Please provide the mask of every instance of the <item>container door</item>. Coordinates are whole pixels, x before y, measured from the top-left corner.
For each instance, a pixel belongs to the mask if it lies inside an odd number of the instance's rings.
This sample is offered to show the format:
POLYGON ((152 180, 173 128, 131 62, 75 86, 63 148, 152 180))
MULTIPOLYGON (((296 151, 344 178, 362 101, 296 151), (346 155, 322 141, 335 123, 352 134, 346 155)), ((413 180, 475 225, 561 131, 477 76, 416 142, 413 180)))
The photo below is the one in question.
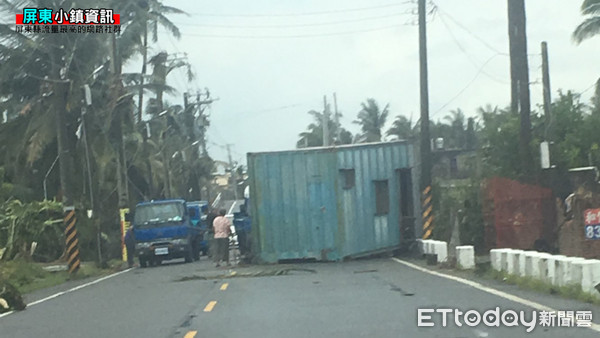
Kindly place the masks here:
POLYGON ((334 249, 334 237, 329 228, 327 221, 329 217, 327 217, 328 213, 336 212, 333 210, 328 210, 327 206, 328 198, 327 189, 324 189, 322 182, 312 182, 308 184, 310 216, 310 221, 312 244, 311 250, 319 256, 322 260, 326 260, 328 253, 334 249))

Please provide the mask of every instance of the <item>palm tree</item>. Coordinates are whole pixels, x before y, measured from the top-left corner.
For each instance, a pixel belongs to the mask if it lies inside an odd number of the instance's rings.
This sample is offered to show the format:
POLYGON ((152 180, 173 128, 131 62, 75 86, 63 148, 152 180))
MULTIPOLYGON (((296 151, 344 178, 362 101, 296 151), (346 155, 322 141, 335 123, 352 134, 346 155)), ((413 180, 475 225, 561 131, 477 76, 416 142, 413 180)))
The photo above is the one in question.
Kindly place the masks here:
POLYGON ((581 12, 587 18, 580 24, 578 26, 573 33, 573 38, 575 42, 579 44, 583 41, 596 35, 600 34, 600 0, 584 0, 581 7, 581 12))
MULTIPOLYGON (((121 14, 121 34, 108 36, 101 34, 44 34, 24 35, 17 32, 10 25, 0 25, 0 78, 7 81, 0 81, 0 112, 7 112, 8 122, 0 125, 0 166, 6 170, 7 181, 14 186, 14 196, 31 200, 42 196, 41 182, 47 178, 50 197, 59 194, 58 170, 48 171, 57 157, 55 114, 57 110, 54 104, 56 80, 60 78, 58 71, 71 81, 67 97, 66 121, 67 146, 74 159, 74 173, 83 173, 69 177, 74 188, 74 198, 77 208, 89 208, 87 185, 83 184, 87 166, 82 141, 74 135, 81 121, 83 85, 90 85, 93 99, 92 106, 86 107, 89 113, 84 116, 90 155, 90 169, 95 197, 101 196, 94 206, 99 237, 103 231, 99 224, 111 224, 104 229, 117 233, 118 229, 112 226, 117 197, 114 187, 120 178, 120 190, 133 189, 131 200, 121 204, 128 204, 149 195, 144 183, 162 181, 162 162, 160 157, 147 155, 156 153, 160 148, 159 140, 150 140, 144 145, 142 134, 134 125, 133 113, 135 109, 133 95, 143 88, 165 91, 169 88, 166 82, 139 85, 139 74, 121 74, 122 64, 140 52, 140 46, 148 46, 143 40, 143 32, 150 19, 144 14, 146 10, 139 7, 144 1, 114 1, 108 7, 121 14), (153 172, 145 169, 146 157, 150 159, 153 172)), ((0 11, 12 13, 19 12, 24 7, 41 8, 47 5, 47 1, 29 0, 16 2, 0 1, 0 11)), ((163 9, 155 10, 155 23, 165 25, 164 15, 173 11, 163 9)), ((172 138, 173 148, 181 149, 188 140, 172 138)), ((97 8, 92 0, 84 0, 77 3, 83 8, 97 8)), ((53 7, 71 7, 66 1, 58 1, 53 7)), ((169 63, 164 67, 167 74, 178 63, 169 63)), ((185 171, 181 178, 182 182, 190 174, 185 171)), ((177 28, 172 25, 166 28, 172 32, 177 28)), ((202 163, 195 167, 203 168, 209 166, 202 163)), ((151 33, 157 31, 149 24, 151 33)))
POLYGON ((387 136, 394 136, 402 140, 414 140, 417 134, 417 130, 413 128, 412 123, 412 119, 408 119, 408 118, 402 115, 398 115, 394 121, 391 128, 390 127, 386 133, 387 136))
MULTIPOLYGON (((323 138, 323 123, 324 117, 322 113, 312 110, 307 113, 314 117, 314 123, 309 124, 306 131, 299 134, 300 138, 296 143, 297 148, 316 147, 324 145, 323 138)), ((352 143, 353 139, 352 133, 339 125, 336 124, 330 117, 327 122, 329 127, 329 144, 339 145, 352 143), (338 134, 338 127, 340 132, 338 134), (339 139, 337 136, 339 134, 339 139)), ((339 112, 338 117, 343 116, 339 112)))
POLYGON ((448 144, 456 148, 463 148, 465 144, 465 116, 462 110, 459 108, 454 110, 450 111, 450 114, 445 117, 444 120, 449 123, 451 131, 450 140, 448 140, 448 144))
POLYGON ((140 79, 140 87, 138 95, 138 106, 137 121, 142 121, 144 83, 147 70, 148 40, 148 32, 152 31, 152 41, 156 43, 158 40, 158 27, 161 26, 169 31, 174 38, 178 39, 182 36, 179 29, 174 23, 168 19, 166 15, 173 14, 185 14, 185 12, 179 9, 172 7, 163 5, 161 1, 153 0, 148 1, 140 1, 141 16, 142 18, 138 23, 142 25, 142 44, 141 48, 142 58, 142 69, 140 79))
POLYGON ((163 111, 163 96, 164 92, 171 93, 175 92, 175 89, 167 85, 167 76, 174 70, 178 68, 185 67, 187 68, 188 81, 193 81, 194 75, 191 70, 191 66, 187 61, 179 60, 169 60, 169 55, 165 52, 160 52, 148 61, 153 67, 152 81, 153 89, 156 93, 156 99, 157 109, 159 113, 163 111))
POLYGON ((362 108, 358 115, 358 119, 353 122, 360 125, 362 133, 359 137, 359 142, 380 142, 382 137, 382 130, 389 114, 389 103, 381 110, 375 99, 369 98, 365 103, 361 103, 362 108))

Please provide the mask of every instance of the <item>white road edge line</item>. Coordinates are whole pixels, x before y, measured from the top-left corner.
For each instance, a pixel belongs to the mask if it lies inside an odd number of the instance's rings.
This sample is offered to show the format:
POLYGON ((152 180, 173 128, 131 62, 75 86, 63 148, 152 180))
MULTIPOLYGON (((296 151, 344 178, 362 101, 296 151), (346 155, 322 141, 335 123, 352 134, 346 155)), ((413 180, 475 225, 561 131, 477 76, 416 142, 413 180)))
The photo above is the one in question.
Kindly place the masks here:
POLYGON ((216 207, 220 201, 221 197, 221 193, 219 193, 213 202, 212 205, 213 208, 217 208, 216 207))
MULTIPOLYGON (((511 294, 488 287, 476 282, 459 277, 454 276, 430 270, 419 266, 415 264, 404 261, 397 258, 391 258, 396 262, 426 273, 458 282, 472 287, 499 297, 524 305, 540 311, 552 311, 556 312, 559 311, 552 308, 511 294)), ((600 325, 592 323, 589 329, 600 332, 600 325)))
MULTIPOLYGON (((100 278, 90 282, 72 288, 65 291, 59 292, 50 296, 44 298, 27 304, 27 307, 30 307, 58 297, 87 287, 101 282, 132 270, 131 268, 125 270, 106 276, 100 278)), ((15 312, 11 311, 3 314, 0 314, 0 318, 7 316, 15 312)))
POLYGON ((237 201, 234 201, 231 206, 227 214, 227 216, 233 217, 231 216, 233 216, 232 212, 237 203, 237 201))

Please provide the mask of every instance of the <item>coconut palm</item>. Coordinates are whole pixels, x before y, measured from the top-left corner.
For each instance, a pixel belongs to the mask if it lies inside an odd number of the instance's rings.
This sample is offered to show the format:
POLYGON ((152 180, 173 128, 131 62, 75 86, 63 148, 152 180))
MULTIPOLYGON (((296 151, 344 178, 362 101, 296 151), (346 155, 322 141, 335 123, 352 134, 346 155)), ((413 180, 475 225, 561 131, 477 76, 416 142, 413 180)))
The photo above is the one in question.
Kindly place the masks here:
POLYGON ((450 138, 451 139, 447 140, 449 145, 456 148, 463 148, 465 144, 465 116, 463 111, 459 108, 451 111, 444 119, 449 125, 451 130, 450 134, 450 138))
POLYGON ((408 119, 408 118, 402 115, 398 115, 391 126, 386 133, 387 136, 392 136, 402 140, 414 140, 417 135, 417 131, 412 125, 412 119, 408 119))
POLYGON ((389 113, 389 103, 381 110, 375 99, 369 98, 365 103, 361 103, 362 108, 358 115, 358 119, 353 122, 361 126, 362 133, 358 138, 358 142, 380 142, 382 138, 382 130, 387 120, 389 113))
POLYGON ((581 7, 581 12, 587 18, 580 24, 579 24, 573 33, 573 38, 575 42, 579 44, 579 43, 596 35, 600 34, 600 0, 584 0, 581 7))
POLYGON ((167 76, 174 70, 178 68, 185 67, 187 70, 187 76, 189 81, 192 81, 194 77, 191 66, 187 61, 175 59, 169 59, 169 54, 163 51, 152 57, 148 62, 153 66, 152 81, 156 95, 156 107, 159 113, 163 111, 163 95, 165 92, 170 93, 174 93, 175 89, 167 85, 167 76))
MULTIPOLYGON (((316 147, 324 145, 323 138, 323 122, 324 118, 323 113, 312 110, 307 113, 314 117, 314 123, 309 124, 306 131, 299 134, 300 138, 296 143, 297 148, 316 147)), ((351 144, 353 139, 352 133, 339 125, 336 124, 330 117, 327 122, 329 129, 329 144, 334 145, 351 144), (338 140, 338 133, 340 138, 338 140), (339 134, 338 132, 339 127, 339 134)), ((341 113, 338 113, 338 118, 342 116, 341 113)))
POLYGON ((140 1, 139 6, 141 19, 137 23, 141 26, 142 36, 142 43, 141 47, 142 61, 142 69, 140 79, 141 86, 138 95, 138 106, 137 121, 142 121, 144 84, 147 70, 148 44, 148 33, 152 31, 152 42, 156 43, 158 40, 158 29, 160 25, 172 34, 171 35, 177 39, 181 37, 180 29, 166 16, 172 14, 185 14, 185 12, 179 9, 164 5, 161 1, 153 0, 148 1, 140 1))

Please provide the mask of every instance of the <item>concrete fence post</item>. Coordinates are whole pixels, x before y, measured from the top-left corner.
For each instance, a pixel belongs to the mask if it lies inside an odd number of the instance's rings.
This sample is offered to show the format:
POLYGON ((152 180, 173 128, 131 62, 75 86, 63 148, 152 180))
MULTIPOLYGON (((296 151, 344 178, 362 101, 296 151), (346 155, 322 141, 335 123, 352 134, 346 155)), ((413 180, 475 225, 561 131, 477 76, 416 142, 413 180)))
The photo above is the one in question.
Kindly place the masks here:
POLYGON ((456 246, 456 252, 457 264, 460 269, 475 269, 475 255, 473 246, 456 246))
POLYGON ((448 255, 448 246, 446 242, 440 241, 435 241, 434 246, 435 244, 435 252, 433 252, 437 255, 437 259, 438 263, 442 263, 447 261, 448 255))

